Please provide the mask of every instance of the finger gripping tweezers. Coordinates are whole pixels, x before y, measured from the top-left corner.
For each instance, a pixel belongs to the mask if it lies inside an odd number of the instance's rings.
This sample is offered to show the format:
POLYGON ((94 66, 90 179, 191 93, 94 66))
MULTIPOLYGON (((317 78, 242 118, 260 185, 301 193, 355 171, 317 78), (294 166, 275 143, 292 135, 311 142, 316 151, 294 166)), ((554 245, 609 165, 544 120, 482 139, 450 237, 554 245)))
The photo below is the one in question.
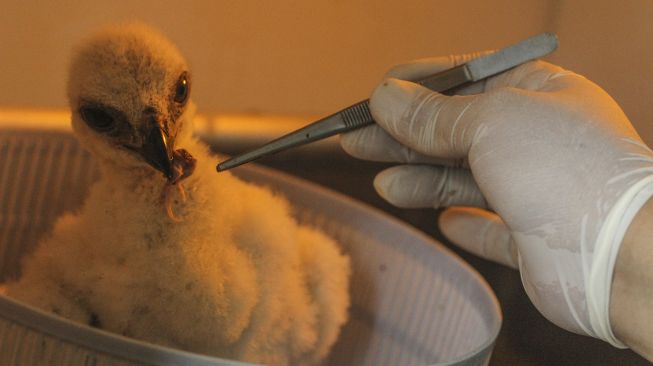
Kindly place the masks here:
MULTIPOLYGON (((545 56, 557 48, 557 37, 551 33, 542 33, 490 54, 477 58, 466 63, 415 81, 420 84, 434 91, 441 92, 469 83, 475 82, 500 73, 526 62, 545 56)), ((363 127, 374 123, 369 107, 369 99, 355 104, 295 131, 274 140, 260 147, 217 164, 217 171, 221 172, 271 154, 326 138, 334 135, 363 127)))

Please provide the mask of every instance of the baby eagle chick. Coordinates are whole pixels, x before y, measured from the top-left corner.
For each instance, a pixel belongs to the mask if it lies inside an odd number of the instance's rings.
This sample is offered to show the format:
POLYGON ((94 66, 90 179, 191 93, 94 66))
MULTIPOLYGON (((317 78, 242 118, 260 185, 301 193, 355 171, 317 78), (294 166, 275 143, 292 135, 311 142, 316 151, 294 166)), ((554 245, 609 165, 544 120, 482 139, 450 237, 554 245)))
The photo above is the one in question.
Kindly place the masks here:
POLYGON ((194 108, 189 98, 191 79, 185 62, 176 47, 154 30, 143 25, 133 24, 105 29, 82 43, 75 53, 70 70, 68 89, 74 133, 99 163, 101 178, 93 186, 80 212, 59 217, 52 232, 24 262, 22 278, 5 286, 8 295, 56 314, 120 334, 194 352, 275 365, 302 365, 318 363, 325 357, 347 317, 349 262, 333 240, 315 229, 297 224, 291 216, 288 202, 265 189, 244 182, 227 173, 216 174, 209 149, 191 135, 194 108), (173 213, 182 221, 170 221, 173 213))

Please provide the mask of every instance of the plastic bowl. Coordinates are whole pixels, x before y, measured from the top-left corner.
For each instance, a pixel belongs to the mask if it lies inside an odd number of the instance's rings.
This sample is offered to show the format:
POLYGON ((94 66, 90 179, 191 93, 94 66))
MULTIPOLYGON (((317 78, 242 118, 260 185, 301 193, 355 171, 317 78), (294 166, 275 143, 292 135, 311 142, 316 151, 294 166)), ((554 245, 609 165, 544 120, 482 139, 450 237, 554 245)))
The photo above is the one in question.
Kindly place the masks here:
MULTIPOLYGON (((498 302, 489 286, 475 270, 438 242, 398 220, 337 193, 275 171, 249 165, 235 172, 245 179, 258 182, 286 195, 294 206, 297 220, 319 226, 338 240, 352 259, 353 267, 351 316, 329 358, 327 365, 482 365, 488 363, 502 320, 498 302)), ((19 275, 21 257, 33 247, 61 212, 79 207, 89 185, 98 176, 92 158, 80 148, 71 133, 64 128, 21 128, 13 124, 0 125, 0 281, 19 275)), ((0 365, 7 365, 240 365, 244 363, 199 355, 149 344, 81 325, 0 296, 0 365)))

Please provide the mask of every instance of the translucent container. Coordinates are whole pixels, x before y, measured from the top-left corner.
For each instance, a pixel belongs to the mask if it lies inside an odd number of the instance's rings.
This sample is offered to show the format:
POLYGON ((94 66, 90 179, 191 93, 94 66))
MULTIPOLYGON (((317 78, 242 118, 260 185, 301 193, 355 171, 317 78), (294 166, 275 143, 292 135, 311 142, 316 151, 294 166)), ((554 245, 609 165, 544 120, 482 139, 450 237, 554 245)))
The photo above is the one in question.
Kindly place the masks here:
MULTIPOLYGON (((235 171, 244 179, 255 181, 284 193, 292 203, 298 220, 319 226, 339 241, 352 259, 353 267, 351 316, 328 360, 327 365, 402 365, 483 365, 488 363, 502 320, 497 299, 483 278, 465 262, 432 238, 385 214, 332 191, 269 169, 247 166, 235 171)), ((0 281, 19 275, 21 257, 32 249, 62 211, 73 209, 81 204, 89 185, 98 175, 90 155, 81 149, 66 127, 29 127, 0 120, 0 281)), ((199 355, 149 344, 81 325, 0 296, 0 365, 243 365, 243 363, 199 355)))

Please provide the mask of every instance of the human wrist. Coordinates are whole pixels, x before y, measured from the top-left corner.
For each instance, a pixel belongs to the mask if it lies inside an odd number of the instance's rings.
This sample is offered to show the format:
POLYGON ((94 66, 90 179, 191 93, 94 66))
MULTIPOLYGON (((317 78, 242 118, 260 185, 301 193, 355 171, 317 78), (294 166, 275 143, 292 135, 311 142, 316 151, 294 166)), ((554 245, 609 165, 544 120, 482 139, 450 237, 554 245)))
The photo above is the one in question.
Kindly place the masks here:
POLYGON ((629 226, 622 242, 615 265, 612 283, 610 301, 610 320, 613 331, 618 338, 632 349, 649 360, 653 362, 653 317, 651 313, 653 305, 653 253, 651 249, 653 228, 653 199, 649 199, 638 212, 629 226))

